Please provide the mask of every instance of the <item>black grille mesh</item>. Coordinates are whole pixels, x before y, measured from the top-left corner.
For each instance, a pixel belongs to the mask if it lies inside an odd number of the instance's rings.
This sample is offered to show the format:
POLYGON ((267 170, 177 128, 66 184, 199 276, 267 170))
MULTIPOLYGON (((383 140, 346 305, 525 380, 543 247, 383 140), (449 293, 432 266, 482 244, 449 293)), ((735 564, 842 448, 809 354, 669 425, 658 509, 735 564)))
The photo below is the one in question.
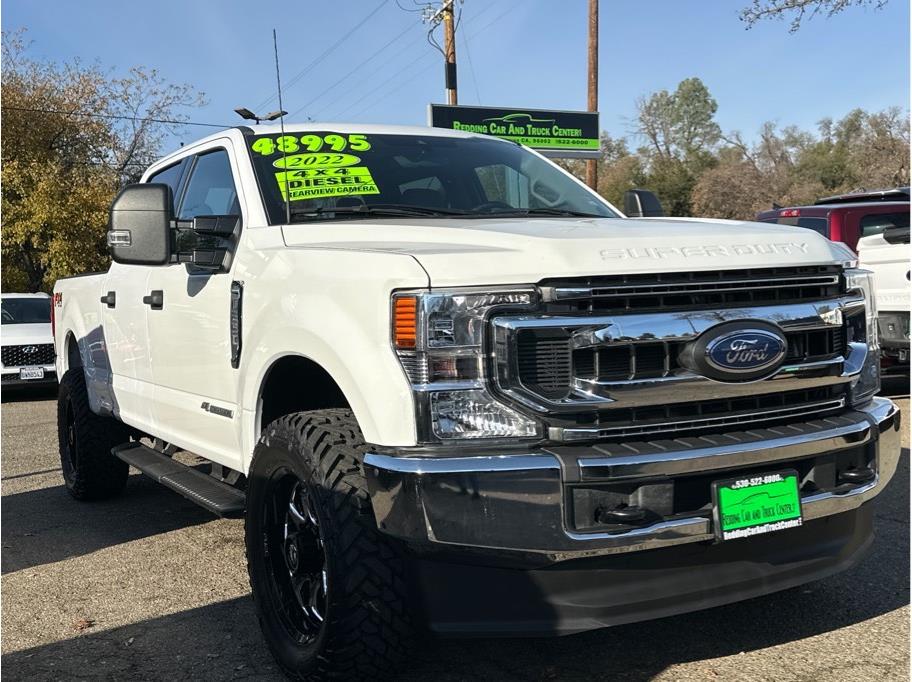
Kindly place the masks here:
MULTIPOLYGON (((616 381, 639 380, 669 376, 679 369, 678 356, 686 342, 664 342, 627 344, 617 344, 591 349, 580 349, 573 351, 572 364, 574 376, 584 379, 593 379, 601 381, 616 381)), ((801 363, 833 359, 843 354, 845 349, 845 331, 841 326, 826 329, 786 332, 788 347, 785 363, 801 363)), ((541 381, 544 368, 537 370, 536 377, 541 381)), ((557 361, 551 357, 552 364, 557 361)), ((520 377, 526 383, 522 373, 520 377)), ((527 351, 531 357, 533 352, 527 351)))
POLYGON ((725 271, 620 275, 562 280, 551 279, 538 283, 544 288, 589 290, 590 294, 567 300, 553 300, 547 304, 547 313, 591 312, 637 312, 656 310, 726 307, 748 305, 766 305, 832 298, 844 292, 839 266, 799 266, 725 271))
POLYGON ((9 367, 53 364, 55 359, 54 344, 35 344, 33 345, 15 345, 3 346, 0 350, 0 357, 4 366, 9 367))
POLYGON ((562 331, 556 332, 542 332, 522 331, 518 337, 518 358, 519 374, 524 384, 529 388, 550 399, 555 399, 566 395, 569 391, 571 380, 571 357, 568 334, 562 331))

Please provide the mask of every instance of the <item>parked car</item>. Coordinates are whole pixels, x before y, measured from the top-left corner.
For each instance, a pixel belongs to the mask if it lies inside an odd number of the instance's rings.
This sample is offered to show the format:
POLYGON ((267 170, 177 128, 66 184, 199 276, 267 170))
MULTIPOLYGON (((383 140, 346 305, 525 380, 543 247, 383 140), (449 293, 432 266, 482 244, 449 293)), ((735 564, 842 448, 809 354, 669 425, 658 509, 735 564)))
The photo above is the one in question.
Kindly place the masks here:
POLYGON ((828 197, 818 200, 812 205, 802 206, 780 207, 760 212, 757 216, 758 221, 808 228, 834 241, 840 241, 856 251, 859 238, 880 233, 887 227, 909 227, 910 198, 909 187, 894 189, 852 193, 828 197))
POLYGON ((57 380, 51 320, 51 299, 46 293, 25 294, 5 293, 0 296, 0 311, 2 318, 0 329, 0 370, 3 387, 30 385, 53 385, 57 380))
POLYGON ((105 273, 60 280, 55 285, 59 444, 65 486, 76 499, 106 498, 123 490, 130 465, 217 514, 244 515, 247 567, 261 629, 281 668, 295 678, 390 678, 423 628, 444 635, 561 635, 702 609, 793 587, 854 565, 872 542, 873 500, 892 479, 900 452, 899 412, 893 402, 877 396, 879 377, 871 274, 857 269, 852 251, 811 231, 752 223, 630 219, 540 154, 505 140, 436 128, 288 123, 226 130, 182 148, 151 166, 112 206, 108 238, 114 262, 105 273), (209 474, 169 457, 179 447, 209 462, 209 474))
POLYGON ((909 372, 910 332, 910 263, 912 252, 910 245, 910 229, 907 222, 905 227, 890 226, 878 233, 860 238, 858 245, 859 266, 874 272, 875 296, 878 318, 879 338, 882 351, 882 362, 886 371, 899 370, 909 372))

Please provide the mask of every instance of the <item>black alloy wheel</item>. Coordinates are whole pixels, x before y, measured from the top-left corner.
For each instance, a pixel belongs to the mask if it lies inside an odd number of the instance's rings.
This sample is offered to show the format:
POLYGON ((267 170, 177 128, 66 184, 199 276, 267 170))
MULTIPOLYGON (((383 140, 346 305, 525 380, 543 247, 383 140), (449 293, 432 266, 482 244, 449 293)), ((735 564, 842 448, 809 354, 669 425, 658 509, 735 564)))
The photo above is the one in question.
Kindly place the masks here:
POLYGON ((264 555, 269 558, 272 597, 288 633, 300 644, 307 645, 316 640, 326 620, 328 607, 329 571, 320 521, 313 498, 313 490, 293 472, 286 469, 277 472, 263 500, 264 536, 264 555))

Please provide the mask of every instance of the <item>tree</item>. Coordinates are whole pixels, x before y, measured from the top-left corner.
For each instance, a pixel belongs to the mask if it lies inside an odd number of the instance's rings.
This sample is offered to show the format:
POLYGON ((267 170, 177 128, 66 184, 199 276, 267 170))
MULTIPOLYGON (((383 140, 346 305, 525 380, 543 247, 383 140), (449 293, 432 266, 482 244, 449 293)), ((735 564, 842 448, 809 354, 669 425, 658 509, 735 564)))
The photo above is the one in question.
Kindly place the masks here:
POLYGON ((773 205, 800 205, 810 203, 823 196, 861 189, 887 188, 909 184, 909 120, 898 107, 874 113, 854 110, 837 122, 827 118, 820 121, 817 136, 791 126, 780 130, 772 123, 764 124, 755 143, 748 145, 737 131, 722 138, 726 144, 717 154, 718 165, 702 174, 693 189, 692 208, 696 215, 750 219, 761 209, 773 205))
POLYGON ((2 286, 5 290, 49 290, 58 277, 105 268, 108 258, 104 241, 108 207, 119 186, 137 179, 147 165, 157 158, 164 137, 174 126, 148 119, 184 120, 178 109, 203 103, 202 96, 188 85, 170 85, 153 70, 133 68, 124 77, 116 77, 96 66, 86 66, 76 61, 69 64, 43 63, 30 58, 21 32, 3 33, 2 105, 3 109, 2 154, 2 286))
POLYGON ((655 191, 669 215, 690 215, 692 190, 699 176, 715 164, 714 151, 720 139, 721 131, 714 118, 718 105, 703 82, 698 78, 688 78, 681 82, 673 93, 663 90, 637 101, 636 131, 647 143, 638 152, 644 158, 648 185, 655 191))
POLYGON ((857 6, 874 6, 877 10, 886 5, 888 0, 752 0, 752 4, 742 10, 739 18, 746 23, 749 30, 758 22, 769 19, 776 19, 780 20, 788 16, 792 17, 789 31, 793 33, 797 31, 806 17, 811 18, 822 12, 828 17, 835 15, 850 7, 857 6))
POLYGON ((637 103, 637 132, 646 139, 651 153, 661 159, 676 159, 684 161, 693 155, 711 151, 719 140, 720 130, 714 118, 718 105, 703 82, 698 78, 689 78, 679 83, 674 93, 662 90, 646 98, 640 98, 637 103))

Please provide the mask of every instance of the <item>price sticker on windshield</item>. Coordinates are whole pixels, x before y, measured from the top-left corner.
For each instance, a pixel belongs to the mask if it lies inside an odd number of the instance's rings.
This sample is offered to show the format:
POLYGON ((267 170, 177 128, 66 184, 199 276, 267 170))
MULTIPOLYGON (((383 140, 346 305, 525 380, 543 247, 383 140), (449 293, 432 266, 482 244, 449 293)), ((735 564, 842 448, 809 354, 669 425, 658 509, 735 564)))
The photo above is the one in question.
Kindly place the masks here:
POLYGON ((338 196, 379 194, 379 190, 369 170, 365 167, 334 167, 330 166, 284 171, 275 173, 283 199, 293 201, 338 196))
POLYGON ((278 170, 274 173, 283 201, 296 201, 343 196, 380 194, 379 189, 368 167, 362 164, 362 158, 350 152, 368 151, 371 146, 365 135, 352 134, 347 136, 332 133, 324 134, 287 135, 275 137, 260 137, 251 144, 251 150, 264 157, 277 157, 271 160, 271 165, 278 170))

